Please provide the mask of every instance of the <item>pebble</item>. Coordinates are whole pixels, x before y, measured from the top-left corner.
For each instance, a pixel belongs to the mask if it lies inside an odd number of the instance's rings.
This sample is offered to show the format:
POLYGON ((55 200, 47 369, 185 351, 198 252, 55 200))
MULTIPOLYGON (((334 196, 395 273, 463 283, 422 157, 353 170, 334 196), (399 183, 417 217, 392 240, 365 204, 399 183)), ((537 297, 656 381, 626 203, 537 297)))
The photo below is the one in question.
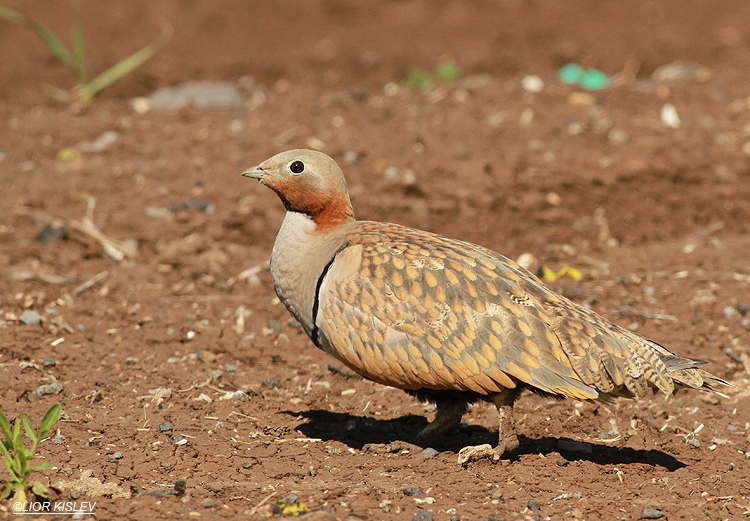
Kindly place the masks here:
POLYGON ((670 103, 666 103, 661 110, 660 119, 662 124, 667 127, 671 128, 676 129, 680 128, 681 124, 681 120, 679 116, 675 107, 670 103))
POLYGON ((641 511, 641 519, 658 519, 662 518, 666 514, 658 509, 646 508, 641 511))
POLYGON ((402 490, 403 494, 407 496, 424 496, 425 492, 421 489, 416 487, 407 487, 402 490))
POLYGON ((227 364, 229 363, 225 364, 225 371, 229 373, 234 372, 235 372, 238 370, 238 366, 233 364, 227 364))
POLYGON ((63 239, 68 238, 68 230, 63 226, 58 227, 48 223, 40 231, 34 238, 34 241, 42 244, 46 244, 54 240, 63 239))
POLYGON ((269 388, 267 389, 283 388, 283 384, 281 380, 278 378, 272 378, 270 379, 262 380, 261 385, 264 387, 269 388))
POLYGON ((107 460, 110 462, 115 462, 123 458, 124 454, 121 452, 116 452, 116 453, 108 455, 107 456, 107 460))
POLYGON ((21 315, 18 320, 25 325, 36 324, 41 322, 42 320, 40 313, 34 310, 26 309, 21 315))
POLYGON ((172 431, 173 427, 171 423, 167 422, 164 422, 159 425, 159 428, 161 432, 165 432, 172 431))
POLYGON ((694 438, 688 441, 689 448, 696 449, 700 448, 700 442, 698 439, 694 438))
POLYGON ((530 499, 527 504, 528 508, 531 510, 540 510, 541 508, 541 504, 538 500, 532 499, 530 499))
POLYGON ((55 367, 56 365, 56 361, 53 357, 48 357, 43 360, 43 367, 46 368, 55 367))
POLYGON ((250 401, 251 399, 248 394, 241 390, 235 391, 229 391, 223 396, 218 399, 221 400, 236 399, 243 401, 250 401))
POLYGON ((215 369, 209 372, 209 376, 212 380, 216 380, 220 379, 223 375, 223 371, 219 369, 215 369))
POLYGON ((299 497, 295 494, 290 494, 286 496, 282 499, 282 503, 291 504, 296 503, 299 497))
POLYGON ((51 395, 58 394, 62 392, 64 388, 63 384, 59 382, 55 382, 53 383, 39 386, 35 391, 34 394, 39 397, 47 395, 51 395))
POLYGON ((148 99, 151 108, 158 109, 174 109, 191 103, 200 108, 207 108, 241 106, 244 102, 244 98, 240 90, 234 83, 226 82, 190 82, 175 86, 159 89, 150 95, 148 99))
POLYGON ((521 84, 524 90, 528 92, 535 93, 541 92, 544 88, 544 83, 542 79, 538 76, 534 75, 529 75, 522 78, 521 84))
POLYGON ((421 510, 415 514, 412 518, 412 521, 431 521, 433 520, 433 516, 431 512, 427 510, 421 510))
POLYGON ((78 144, 76 148, 83 152, 100 152, 104 151, 119 140, 119 134, 114 131, 110 130, 104 132, 93 141, 85 141, 78 144))
POLYGON ((192 200, 188 200, 182 203, 182 208, 189 210, 193 209, 201 211, 207 214, 211 214, 215 211, 215 206, 211 203, 207 201, 198 199, 194 199, 192 200))
POLYGON ((283 328, 283 324, 281 321, 272 319, 268 321, 267 325, 268 329, 269 329, 275 332, 281 332, 283 328))
POLYGON ((429 447, 422 450, 421 454, 425 457, 433 457, 438 456, 439 452, 433 448, 429 447))
POLYGON ((732 306, 727 306, 723 308, 723 313, 726 318, 737 316, 739 312, 736 307, 732 306))
POLYGON ((210 508, 215 508, 219 506, 219 504, 214 500, 210 498, 207 498, 202 501, 203 507, 210 508))

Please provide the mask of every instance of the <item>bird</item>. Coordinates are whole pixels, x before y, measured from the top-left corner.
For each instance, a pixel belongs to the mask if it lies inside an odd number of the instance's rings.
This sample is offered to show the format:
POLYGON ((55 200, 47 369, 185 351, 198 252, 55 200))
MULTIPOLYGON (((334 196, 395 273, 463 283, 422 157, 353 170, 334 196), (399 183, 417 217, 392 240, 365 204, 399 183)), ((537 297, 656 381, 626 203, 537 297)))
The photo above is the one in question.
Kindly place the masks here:
POLYGON ((676 355, 658 343, 619 326, 600 315, 554 292, 533 274, 505 256, 478 245, 396 224, 356 220, 342 170, 334 159, 319 151, 297 149, 280 153, 241 173, 275 191, 287 210, 271 251, 270 270, 276 294, 316 346, 368 380, 404 390, 415 398, 436 404, 436 416, 413 440, 423 447, 456 429, 471 403, 484 401, 494 404, 498 411, 498 455, 504 458, 518 458, 519 444, 513 417, 513 404, 525 389, 543 396, 610 403, 619 397, 639 398, 656 389, 668 394, 683 387, 715 392, 714 385, 728 383, 698 367, 705 361, 676 355))

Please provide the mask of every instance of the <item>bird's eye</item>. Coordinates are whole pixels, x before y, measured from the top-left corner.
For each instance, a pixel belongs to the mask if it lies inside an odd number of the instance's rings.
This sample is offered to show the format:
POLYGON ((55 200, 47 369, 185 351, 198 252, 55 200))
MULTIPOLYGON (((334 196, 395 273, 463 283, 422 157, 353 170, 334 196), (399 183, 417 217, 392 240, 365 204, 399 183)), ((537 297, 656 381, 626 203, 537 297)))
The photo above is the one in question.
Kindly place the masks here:
POLYGON ((305 164, 301 161, 297 160, 292 162, 289 166, 290 171, 294 174, 301 174, 304 170, 305 168, 305 164))

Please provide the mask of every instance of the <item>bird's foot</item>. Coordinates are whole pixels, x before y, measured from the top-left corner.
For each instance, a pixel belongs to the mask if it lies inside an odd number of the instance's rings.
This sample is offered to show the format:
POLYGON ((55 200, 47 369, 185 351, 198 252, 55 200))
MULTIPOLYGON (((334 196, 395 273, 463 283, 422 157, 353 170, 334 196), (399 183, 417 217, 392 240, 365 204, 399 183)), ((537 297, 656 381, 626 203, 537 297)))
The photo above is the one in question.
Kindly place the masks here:
POLYGON ((512 433, 505 436, 500 436, 499 442, 495 450, 500 457, 504 459, 516 459, 518 456, 520 443, 516 434, 512 433))

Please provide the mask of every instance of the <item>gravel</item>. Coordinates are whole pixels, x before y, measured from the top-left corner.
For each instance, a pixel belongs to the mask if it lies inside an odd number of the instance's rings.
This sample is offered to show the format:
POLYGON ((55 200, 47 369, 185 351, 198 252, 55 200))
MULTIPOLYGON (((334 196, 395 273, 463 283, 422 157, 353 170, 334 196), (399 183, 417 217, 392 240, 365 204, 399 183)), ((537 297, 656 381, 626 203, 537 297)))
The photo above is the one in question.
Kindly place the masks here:
POLYGON ((65 387, 59 382, 55 382, 51 384, 40 385, 35 391, 34 394, 39 397, 47 395, 53 395, 61 393, 65 387))
POLYGON ((34 310, 27 309, 23 312, 19 318, 19 320, 22 324, 27 325, 41 323, 42 319, 40 313, 34 310))

